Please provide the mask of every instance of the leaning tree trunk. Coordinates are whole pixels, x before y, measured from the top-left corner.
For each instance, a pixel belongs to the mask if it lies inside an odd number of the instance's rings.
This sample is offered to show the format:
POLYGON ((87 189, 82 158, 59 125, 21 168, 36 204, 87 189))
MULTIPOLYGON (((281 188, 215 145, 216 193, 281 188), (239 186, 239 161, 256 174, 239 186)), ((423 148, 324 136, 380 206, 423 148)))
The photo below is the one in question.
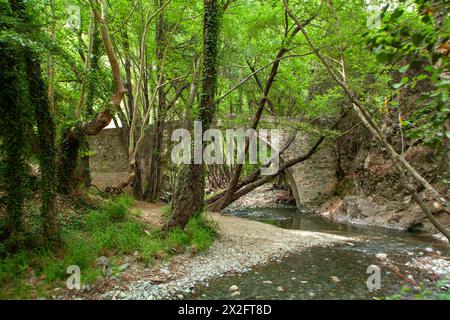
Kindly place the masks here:
MULTIPOLYGON (((205 131, 209 128, 214 115, 215 107, 215 97, 217 82, 217 59, 220 16, 217 4, 217 0, 203 0, 204 13, 203 20, 203 54, 202 77, 202 91, 200 103, 199 118, 205 131)), ((203 164, 191 164, 181 168, 172 201, 171 212, 171 216, 165 227, 167 229, 179 227, 183 229, 193 215, 199 212, 203 209, 204 201, 204 189, 205 181, 203 164)))
MULTIPOLYGON (((257 109, 252 122, 251 129, 256 130, 265 107, 268 100, 268 96, 275 79, 281 60, 286 53, 296 34, 301 30, 297 26, 287 37, 285 42, 278 52, 275 61, 272 66, 271 71, 266 81, 264 88, 261 87, 261 97, 259 101, 257 109)), ((240 177, 244 165, 238 161, 229 185, 222 199, 213 207, 210 208, 215 211, 219 211, 225 208, 230 198, 236 190, 240 177)), ((249 137, 246 137, 243 152, 244 156, 248 152, 249 144, 249 137)), ((259 85, 261 85, 255 72, 253 71, 256 80, 259 85)), ((309 23, 311 20, 310 18, 305 24, 309 23)))
MULTIPOLYGON (((286 0, 282 0, 288 14, 301 30, 304 37, 311 49, 324 66, 327 71, 333 79, 343 90, 352 104, 353 108, 362 122, 379 142, 384 146, 388 153, 400 178, 400 182, 403 188, 408 191, 417 202, 426 216, 430 221, 446 238, 450 240, 450 231, 445 228, 433 215, 431 211, 424 202, 422 197, 413 186, 408 183, 405 171, 408 173, 426 189, 433 197, 437 202, 442 204, 445 209, 447 206, 447 200, 439 194, 409 163, 403 156, 397 153, 389 143, 378 125, 373 119, 369 112, 365 108, 357 96, 350 88, 346 71, 346 66, 343 47, 340 45, 340 63, 342 70, 340 71, 342 79, 339 78, 333 68, 317 48, 312 42, 301 23, 289 7, 286 0)), ((332 0, 328 0, 336 21, 339 36, 342 36, 338 17, 335 10, 332 0)))
POLYGON ((60 150, 59 176, 58 187, 59 191, 65 194, 70 194, 78 187, 76 179, 76 166, 79 160, 79 150, 88 135, 96 135, 111 122, 114 110, 120 110, 120 104, 126 91, 121 78, 120 65, 113 48, 106 20, 106 6, 103 0, 89 0, 90 4, 99 27, 100 32, 108 59, 111 67, 114 87, 114 91, 110 101, 105 104, 102 111, 95 118, 88 122, 69 127, 64 130, 60 150), (99 11, 99 4, 102 11, 99 11))

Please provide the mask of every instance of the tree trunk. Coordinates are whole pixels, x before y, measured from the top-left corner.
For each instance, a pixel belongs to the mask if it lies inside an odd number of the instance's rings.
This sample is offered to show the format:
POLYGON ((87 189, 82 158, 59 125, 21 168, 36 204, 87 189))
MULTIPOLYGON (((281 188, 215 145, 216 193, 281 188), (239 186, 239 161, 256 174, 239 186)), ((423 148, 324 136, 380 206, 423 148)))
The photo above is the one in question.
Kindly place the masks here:
MULTIPOLYGON (((213 118, 215 109, 215 97, 217 82, 217 60, 220 17, 217 4, 217 0, 203 0, 204 13, 203 20, 203 54, 202 77, 202 92, 200 100, 200 107, 198 119, 202 122, 204 131, 209 128, 213 118)), ((203 164, 191 164, 182 167, 179 173, 178 180, 172 201, 171 212, 171 216, 165 227, 167 229, 178 227, 183 229, 194 214, 198 213, 203 209, 204 201, 204 189, 205 181, 203 164)))
MULTIPOLYGON (((54 114, 56 110, 55 99, 55 80, 56 70, 53 56, 49 53, 48 62, 48 96, 50 111, 54 114)), ((51 26, 50 35, 52 40, 55 41, 56 39, 56 25, 55 4, 55 0, 50 0, 51 20, 51 26)))
MULTIPOLYGON (((296 27, 291 33, 288 37, 283 45, 278 52, 271 69, 271 71, 266 81, 264 88, 261 87, 261 97, 258 104, 258 107, 254 116, 252 124, 250 128, 256 130, 268 99, 268 95, 271 89, 272 85, 274 81, 282 58, 286 53, 290 44, 295 36, 300 30, 300 28, 296 27)), ((229 199, 236 190, 243 167, 239 160, 235 168, 234 174, 227 190, 221 201, 217 203, 215 207, 211 207, 213 210, 218 211, 224 209, 229 199)), ((249 146, 249 137, 246 137, 245 141, 243 154, 244 156, 247 154, 249 146)), ((260 85, 259 78, 255 78, 259 86, 260 85)), ((249 64, 250 68, 253 67, 249 64)))
POLYGON ((28 49, 26 55, 27 75, 28 75, 30 95, 34 110, 40 142, 39 158, 41 174, 41 214, 43 223, 44 237, 47 243, 60 240, 60 229, 57 216, 56 179, 56 160, 55 137, 55 127, 44 82, 41 75, 41 69, 36 55, 28 49))
POLYGON ((30 110, 27 110, 27 104, 23 98, 22 91, 26 89, 25 77, 20 51, 10 45, 6 42, 0 40, 0 80, 2 85, 0 87, 0 142, 5 155, 2 158, 2 170, 6 196, 4 197, 6 208, 6 219, 8 234, 13 243, 22 229, 22 220, 23 206, 26 188, 26 175, 27 167, 25 163, 25 158, 27 142, 27 129, 30 125, 27 119, 30 110))
MULTIPOLYGON (((161 184, 162 146, 167 105, 166 104, 165 90, 163 86, 161 86, 155 90, 157 90, 158 102, 156 110, 156 115, 155 128, 153 132, 152 147, 150 158, 150 164, 147 179, 147 186, 144 196, 147 201, 154 202, 158 199, 161 184)), ((156 47, 157 74, 160 78, 160 82, 163 83, 165 78, 161 67, 163 63, 165 46, 166 45, 165 36, 165 19, 164 12, 161 11, 156 22, 156 33, 155 37, 156 47)), ((155 4, 161 9, 163 5, 163 0, 155 0, 155 4)))

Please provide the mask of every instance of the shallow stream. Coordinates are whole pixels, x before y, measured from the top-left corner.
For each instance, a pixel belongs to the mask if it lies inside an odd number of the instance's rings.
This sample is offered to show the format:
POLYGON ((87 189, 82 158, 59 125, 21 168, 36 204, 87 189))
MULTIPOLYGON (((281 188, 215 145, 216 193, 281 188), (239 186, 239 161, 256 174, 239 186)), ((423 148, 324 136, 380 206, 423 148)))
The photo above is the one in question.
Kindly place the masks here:
POLYGON ((205 285, 197 286, 190 298, 197 299, 366 299, 381 298, 398 293, 405 286, 408 276, 418 283, 427 286, 430 282, 426 273, 408 267, 404 264, 411 260, 412 255, 426 255, 425 248, 433 248, 434 252, 441 251, 443 255, 449 255, 450 251, 447 246, 432 238, 425 236, 381 228, 357 226, 332 222, 324 218, 300 211, 295 208, 268 208, 234 211, 229 214, 273 224, 283 228, 331 233, 355 238, 360 240, 330 247, 314 247, 298 253, 243 274, 228 275, 214 280, 205 285), (371 265, 378 265, 381 270, 381 289, 373 291, 369 290, 366 283, 369 276, 366 269, 371 265), (400 266, 400 274, 385 266, 374 256, 378 253, 385 253, 395 266, 400 266), (237 296, 231 296, 230 286, 236 285, 241 293, 237 296))

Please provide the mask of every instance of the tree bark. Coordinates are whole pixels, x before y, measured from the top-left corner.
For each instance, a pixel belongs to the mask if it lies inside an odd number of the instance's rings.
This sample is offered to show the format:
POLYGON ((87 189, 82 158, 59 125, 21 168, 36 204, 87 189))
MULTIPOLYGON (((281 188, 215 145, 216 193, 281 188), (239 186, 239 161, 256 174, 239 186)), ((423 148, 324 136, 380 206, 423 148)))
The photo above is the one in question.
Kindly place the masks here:
MULTIPOLYGON (((202 77, 202 92, 200 100, 200 107, 198 119, 202 122, 203 129, 206 130, 210 127, 215 111, 215 98, 217 82, 217 60, 219 33, 220 15, 217 0, 203 0, 204 13, 203 18, 203 54, 202 77)), ((205 187, 204 166, 203 164, 192 164, 184 166, 180 170, 175 191, 173 196, 171 208, 171 214, 169 220, 165 226, 166 230, 178 227, 184 229, 188 222, 194 214, 198 213, 203 209, 204 201, 204 185, 205 187)))
POLYGON ((60 238, 60 227, 58 221, 58 216, 56 190, 56 180, 57 176, 56 165, 55 130, 55 126, 48 99, 45 84, 42 78, 40 65, 36 54, 27 49, 25 57, 26 59, 27 71, 31 101, 33 105, 40 143, 39 157, 41 176, 41 214, 43 223, 44 237, 47 244, 54 241, 59 242, 60 238))

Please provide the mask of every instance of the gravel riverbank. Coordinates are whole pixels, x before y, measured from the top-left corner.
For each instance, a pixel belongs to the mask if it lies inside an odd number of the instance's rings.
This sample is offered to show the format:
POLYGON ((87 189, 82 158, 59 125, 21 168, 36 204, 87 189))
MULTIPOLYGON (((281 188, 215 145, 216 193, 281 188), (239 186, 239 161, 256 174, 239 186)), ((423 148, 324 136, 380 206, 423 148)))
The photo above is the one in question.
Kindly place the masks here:
POLYGON ((270 225, 236 217, 225 216, 218 214, 211 214, 211 218, 218 224, 220 237, 209 250, 200 254, 193 256, 186 254, 175 257, 168 264, 161 266, 160 272, 166 275, 170 280, 163 283, 157 283, 158 281, 146 279, 130 282, 119 288, 114 288, 106 292, 99 298, 106 299, 165 299, 169 298, 180 299, 186 294, 190 293, 195 284, 206 283, 211 279, 230 273, 240 273, 247 272, 252 268, 280 258, 294 252, 298 252, 308 247, 317 245, 326 246, 348 241, 353 239, 329 234, 304 231, 283 229, 270 225))

